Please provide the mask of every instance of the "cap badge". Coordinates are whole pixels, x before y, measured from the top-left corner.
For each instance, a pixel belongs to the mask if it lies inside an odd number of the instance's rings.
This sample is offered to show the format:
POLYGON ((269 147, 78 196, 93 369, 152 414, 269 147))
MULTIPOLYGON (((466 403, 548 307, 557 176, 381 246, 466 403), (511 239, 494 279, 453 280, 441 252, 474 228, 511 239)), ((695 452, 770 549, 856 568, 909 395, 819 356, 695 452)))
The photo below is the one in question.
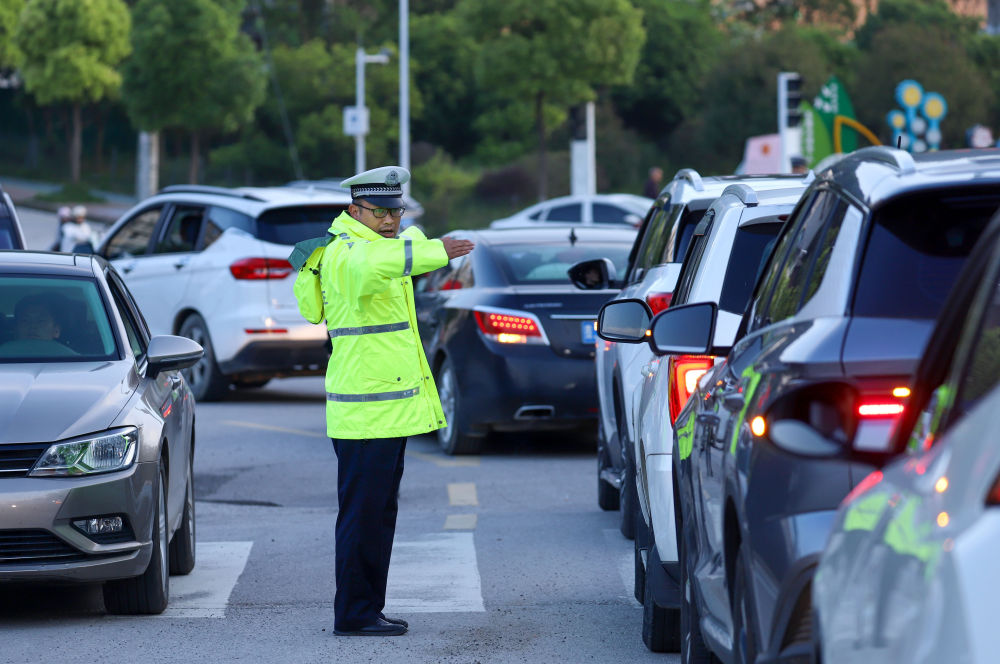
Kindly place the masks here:
POLYGON ((391 170, 387 175, 385 180, 385 184, 391 186, 395 186, 399 184, 399 176, 395 170, 391 170))

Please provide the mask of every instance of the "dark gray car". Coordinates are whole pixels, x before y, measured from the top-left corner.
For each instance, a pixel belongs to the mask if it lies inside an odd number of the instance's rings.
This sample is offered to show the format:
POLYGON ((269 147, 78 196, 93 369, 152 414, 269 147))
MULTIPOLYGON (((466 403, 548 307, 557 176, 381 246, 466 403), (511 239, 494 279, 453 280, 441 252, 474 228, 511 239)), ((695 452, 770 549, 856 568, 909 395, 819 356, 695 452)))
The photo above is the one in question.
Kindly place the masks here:
POLYGON ((100 257, 15 251, 1 251, 0 256, 0 516, 0 582, 45 580, 103 582, 106 608, 113 613, 161 613, 168 603, 168 573, 187 574, 195 563, 195 527, 192 470, 194 442, 194 399, 179 370, 200 360, 203 348, 189 339, 170 336, 150 337, 146 324, 118 274, 100 257))
POLYGON ((725 661, 796 661, 811 654, 811 580, 840 500, 871 470, 866 454, 874 461, 887 452, 888 433, 902 406, 912 373, 953 282, 993 212, 1000 206, 1000 156, 994 151, 941 152, 915 157, 889 148, 866 148, 851 155, 818 176, 790 218, 755 289, 732 349, 712 347, 715 304, 695 304, 667 310, 652 323, 652 342, 659 352, 701 352, 726 357, 699 385, 676 421, 674 454, 681 589, 682 655, 685 661, 708 661, 706 647, 725 661), (830 378, 850 383, 852 389, 827 395, 820 408, 801 384, 830 378), (831 439, 855 448, 854 460, 829 459, 831 439))

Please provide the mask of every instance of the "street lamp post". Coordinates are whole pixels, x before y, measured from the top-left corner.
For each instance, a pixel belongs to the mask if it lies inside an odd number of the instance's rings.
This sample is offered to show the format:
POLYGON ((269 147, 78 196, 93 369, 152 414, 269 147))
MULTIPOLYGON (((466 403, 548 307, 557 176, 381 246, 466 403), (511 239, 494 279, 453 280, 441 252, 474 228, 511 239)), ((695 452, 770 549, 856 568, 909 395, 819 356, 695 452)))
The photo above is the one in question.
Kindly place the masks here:
POLYGON ((359 173, 366 170, 365 147, 365 136, 368 132, 369 124, 369 117, 368 110, 365 104, 365 64, 387 64, 389 60, 389 52, 385 49, 376 54, 366 54, 363 48, 359 47, 356 52, 356 105, 352 110, 349 106, 345 111, 345 133, 354 134, 356 143, 355 172, 359 173))

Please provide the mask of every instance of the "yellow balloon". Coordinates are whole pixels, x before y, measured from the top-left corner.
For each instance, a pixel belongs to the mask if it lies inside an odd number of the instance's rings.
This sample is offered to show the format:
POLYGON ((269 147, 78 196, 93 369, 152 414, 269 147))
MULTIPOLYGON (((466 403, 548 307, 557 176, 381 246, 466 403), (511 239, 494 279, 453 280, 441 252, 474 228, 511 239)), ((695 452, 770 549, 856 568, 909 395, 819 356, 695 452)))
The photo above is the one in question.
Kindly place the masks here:
POLYGON ((943 113, 943 106, 940 100, 936 98, 929 99, 923 109, 927 117, 934 119, 939 118, 943 113))
POLYGON ((907 106, 914 107, 918 105, 922 97, 920 89, 916 86, 906 86, 903 92, 903 98, 907 106))

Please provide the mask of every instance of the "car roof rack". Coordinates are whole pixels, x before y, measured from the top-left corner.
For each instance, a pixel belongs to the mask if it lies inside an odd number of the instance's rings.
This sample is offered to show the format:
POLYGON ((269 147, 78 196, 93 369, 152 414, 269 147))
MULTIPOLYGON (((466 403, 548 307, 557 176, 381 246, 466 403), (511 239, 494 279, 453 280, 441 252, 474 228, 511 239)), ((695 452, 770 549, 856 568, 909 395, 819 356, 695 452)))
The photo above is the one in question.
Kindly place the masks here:
POLYGON ((243 199, 261 202, 266 200, 255 195, 237 190, 214 186, 185 184, 187 185, 170 185, 161 189, 158 193, 194 193, 209 194, 243 199))
POLYGON ((913 174, 916 170, 916 165, 912 156, 909 152, 899 149, 886 146, 868 146, 856 150, 853 154, 866 159, 882 162, 894 167, 902 174, 913 174))
POLYGON ((691 168, 685 168, 680 170, 675 174, 674 179, 684 179, 690 182, 693 188, 697 191, 704 191, 704 187, 702 179, 699 173, 695 170, 691 168))
POLYGON ((295 180, 287 183, 283 186, 298 188, 313 188, 338 192, 349 192, 349 189, 341 186, 338 181, 332 180, 295 180))
POLYGON ((735 196, 745 205, 749 207, 758 206, 759 200, 755 191, 749 185, 741 183, 737 183, 729 185, 723 190, 722 195, 730 194, 735 196))

